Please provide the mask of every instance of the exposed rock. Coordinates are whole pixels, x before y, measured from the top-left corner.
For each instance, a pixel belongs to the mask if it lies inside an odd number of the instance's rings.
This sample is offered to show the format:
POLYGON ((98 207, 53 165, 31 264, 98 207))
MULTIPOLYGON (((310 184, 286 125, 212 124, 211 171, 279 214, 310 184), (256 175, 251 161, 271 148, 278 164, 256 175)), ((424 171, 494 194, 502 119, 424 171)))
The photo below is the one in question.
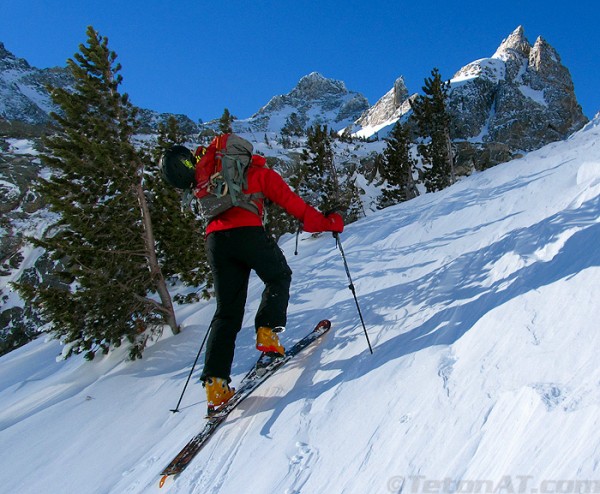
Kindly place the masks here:
POLYGON ((343 82, 326 78, 316 72, 302 77, 294 89, 288 94, 275 96, 253 116, 248 119, 234 121, 234 130, 239 132, 247 130, 279 132, 290 114, 296 113, 299 119, 305 123, 305 127, 317 124, 326 125, 335 130, 340 130, 353 123, 369 106, 368 101, 362 94, 348 90, 343 82))
POLYGON ((355 123, 355 135, 362 137, 369 137, 381 129, 391 125, 409 113, 411 109, 409 99, 409 94, 402 75, 394 83, 393 87, 371 107, 361 115, 361 116, 355 123))
POLYGON ((26 60, 16 57, 0 43, 0 117, 10 121, 18 121, 32 125, 45 125, 51 121, 50 112, 58 111, 58 107, 52 102, 48 89, 48 85, 65 88, 72 87, 74 81, 69 71, 65 68, 38 69, 30 66, 26 60))
POLYGON ((524 37, 523 28, 519 27, 502 43, 492 58, 485 61, 479 61, 479 65, 504 63, 505 68, 503 77, 499 67, 493 75, 483 70, 471 80, 464 80, 465 69, 461 69, 453 80, 455 85, 450 98, 450 104, 456 120, 469 132, 457 127, 457 137, 466 138, 480 137, 480 142, 499 142, 507 145, 513 150, 532 151, 550 142, 563 139, 583 126, 587 121, 576 98, 573 83, 568 69, 563 66, 557 51, 539 36, 533 48, 524 37), (482 102, 478 108, 471 107, 468 112, 461 111, 458 102, 464 99, 464 92, 470 92, 470 99, 482 102))
MULTIPOLYGON (((573 83, 568 69, 562 65, 560 57, 554 48, 540 36, 532 47, 525 35, 523 27, 519 26, 500 45, 492 57, 476 60, 462 67, 451 80, 451 87, 447 104, 448 110, 452 116, 451 133, 458 154, 457 159, 459 168, 472 160, 476 161, 476 168, 484 168, 509 159, 524 151, 535 150, 550 142, 564 139, 588 122, 576 98, 573 83), (465 140, 466 145, 458 145, 465 140)), ((368 138, 377 133, 381 137, 385 136, 398 119, 406 120, 411 113, 404 81, 400 78, 391 90, 356 121, 355 135, 368 138)))
MULTIPOLYGON (((51 112, 60 113, 60 108, 53 103, 48 87, 56 87, 68 90, 73 89, 75 81, 69 69, 60 67, 41 69, 33 67, 25 60, 14 56, 0 41, 0 130, 4 135, 15 136, 40 136, 52 121, 51 112)), ((140 133, 152 133, 157 131, 159 123, 167 121, 171 114, 167 113, 159 113, 153 110, 139 109, 140 133)), ((199 126, 185 115, 174 115, 185 133, 192 134, 199 132, 199 126)))

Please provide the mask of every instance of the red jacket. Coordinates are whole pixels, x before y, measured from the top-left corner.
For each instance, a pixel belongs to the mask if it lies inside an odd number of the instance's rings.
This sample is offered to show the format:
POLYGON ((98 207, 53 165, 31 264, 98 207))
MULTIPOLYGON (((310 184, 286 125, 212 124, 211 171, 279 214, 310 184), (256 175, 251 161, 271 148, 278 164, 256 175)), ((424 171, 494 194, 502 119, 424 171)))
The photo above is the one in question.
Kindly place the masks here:
MULTIPOLYGON (((255 154, 247 173, 248 187, 244 192, 249 194, 262 192, 264 197, 284 208, 288 213, 303 222, 303 229, 308 232, 321 232, 326 231, 343 232, 343 221, 341 216, 336 213, 329 214, 327 217, 305 202, 296 194, 292 191, 279 174, 272 170, 265 167, 266 161, 264 157, 255 154)), ((247 226, 262 226, 263 199, 257 199, 260 216, 244 208, 234 207, 221 214, 209 223, 206 229, 207 236, 212 232, 247 226)))

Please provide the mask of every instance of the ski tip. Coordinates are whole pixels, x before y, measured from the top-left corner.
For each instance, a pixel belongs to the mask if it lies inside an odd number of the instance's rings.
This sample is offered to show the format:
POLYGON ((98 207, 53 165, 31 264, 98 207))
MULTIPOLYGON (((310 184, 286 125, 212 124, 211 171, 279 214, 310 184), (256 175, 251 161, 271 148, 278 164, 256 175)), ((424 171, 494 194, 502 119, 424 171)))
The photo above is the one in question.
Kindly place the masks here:
POLYGON ((323 320, 321 320, 317 325, 315 329, 317 330, 322 329, 330 329, 331 327, 331 323, 329 320, 325 319, 323 320))
POLYGON ((159 483, 159 488, 162 488, 164 485, 166 481, 169 476, 170 475, 163 475, 160 480, 159 483))

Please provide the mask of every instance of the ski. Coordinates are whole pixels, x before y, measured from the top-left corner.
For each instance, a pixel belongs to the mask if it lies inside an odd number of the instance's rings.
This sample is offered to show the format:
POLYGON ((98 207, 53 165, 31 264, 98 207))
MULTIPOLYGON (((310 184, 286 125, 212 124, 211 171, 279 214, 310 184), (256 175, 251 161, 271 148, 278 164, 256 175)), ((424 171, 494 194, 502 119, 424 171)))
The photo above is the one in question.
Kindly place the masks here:
POLYGON ((280 357, 274 359, 262 353, 255 365, 242 380, 231 399, 221 408, 209 416, 204 427, 198 434, 194 436, 162 471, 159 486, 162 487, 168 477, 180 474, 208 441, 219 425, 225 421, 230 413, 247 397, 281 367, 308 346, 317 340, 331 328, 330 320, 321 320, 310 333, 296 343, 280 357))

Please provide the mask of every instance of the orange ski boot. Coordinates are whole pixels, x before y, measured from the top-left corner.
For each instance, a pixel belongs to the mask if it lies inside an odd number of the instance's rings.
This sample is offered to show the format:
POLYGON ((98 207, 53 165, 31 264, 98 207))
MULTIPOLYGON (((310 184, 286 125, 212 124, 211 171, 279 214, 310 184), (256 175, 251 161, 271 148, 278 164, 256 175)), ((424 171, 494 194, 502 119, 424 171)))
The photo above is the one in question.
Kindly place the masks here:
POLYGON ((226 379, 215 377, 208 377, 204 384, 206 390, 208 411, 207 414, 209 416, 219 411, 235 393, 235 389, 230 387, 226 379))
POLYGON ((280 343, 277 333, 272 329, 268 327, 259 327, 257 331, 257 340, 256 347, 259 351, 270 354, 278 354, 282 356, 285 354, 285 349, 280 343))

